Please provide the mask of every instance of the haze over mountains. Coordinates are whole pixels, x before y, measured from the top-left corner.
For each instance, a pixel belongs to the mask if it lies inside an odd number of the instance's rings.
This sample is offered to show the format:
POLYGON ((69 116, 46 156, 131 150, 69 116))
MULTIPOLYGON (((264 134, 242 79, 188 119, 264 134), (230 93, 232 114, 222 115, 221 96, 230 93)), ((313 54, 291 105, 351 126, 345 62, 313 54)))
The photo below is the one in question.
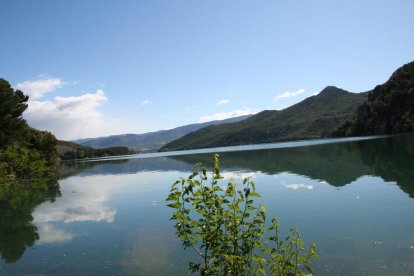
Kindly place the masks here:
POLYGON ((168 130, 164 130, 140 134, 133 134, 115 135, 106 137, 94 138, 80 139, 72 142, 85 146, 91 147, 96 149, 121 146, 127 147, 131 149, 143 152, 156 151, 164 145, 185 135, 211 125, 218 125, 232 123, 247 119, 250 115, 244 115, 223 120, 219 120, 202 123, 192 124, 178 127, 168 130))

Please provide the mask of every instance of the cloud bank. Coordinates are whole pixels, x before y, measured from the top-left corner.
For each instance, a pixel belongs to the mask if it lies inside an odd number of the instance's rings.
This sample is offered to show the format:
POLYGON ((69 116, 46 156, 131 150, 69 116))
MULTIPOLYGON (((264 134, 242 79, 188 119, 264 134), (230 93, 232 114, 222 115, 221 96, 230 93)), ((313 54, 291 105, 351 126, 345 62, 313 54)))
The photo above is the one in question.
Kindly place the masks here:
POLYGON ((84 94, 79 96, 65 97, 57 96, 50 100, 43 99, 44 95, 61 87, 65 84, 60 78, 42 78, 37 80, 20 83, 14 86, 30 96, 27 109, 23 116, 32 127, 42 130, 50 131, 60 139, 70 140, 80 138, 92 137, 100 135, 108 135, 118 131, 118 125, 110 122, 106 120, 98 108, 108 100, 103 90, 99 89, 94 92, 84 94))

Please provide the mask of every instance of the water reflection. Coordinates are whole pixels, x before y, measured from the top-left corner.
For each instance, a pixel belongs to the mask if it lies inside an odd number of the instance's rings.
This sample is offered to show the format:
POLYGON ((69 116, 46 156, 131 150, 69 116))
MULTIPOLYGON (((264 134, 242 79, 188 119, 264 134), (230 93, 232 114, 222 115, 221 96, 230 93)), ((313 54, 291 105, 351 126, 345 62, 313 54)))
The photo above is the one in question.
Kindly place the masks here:
MULTIPOLYGON (((181 156, 93 162, 64 163, 61 173, 62 196, 52 203, 45 202, 52 201, 61 194, 56 182, 46 190, 40 186, 32 185, 27 186, 19 185, 6 192, 0 192, 0 254, 6 263, 16 262, 22 257, 26 249, 37 244, 52 250, 56 244, 62 244, 66 247, 76 243, 96 251, 98 255, 106 256, 117 246, 127 233, 129 241, 124 268, 134 274, 138 265, 142 274, 149 275, 155 261, 166 271, 173 271, 172 263, 178 260, 170 261, 176 249, 173 232, 166 234, 165 229, 172 229, 168 224, 169 210, 165 210, 162 203, 171 183, 179 176, 186 175, 192 168, 193 164, 201 161, 207 166, 211 166, 211 154, 198 154, 181 156), (100 223, 102 227, 99 238, 89 241, 92 226, 86 222, 100 223), (115 195, 117 202, 108 200, 115 195)), ((339 198, 330 198, 325 192, 323 185, 341 187, 369 175, 381 177, 384 181, 395 182, 409 197, 414 197, 414 134, 380 139, 292 148, 268 149, 240 152, 221 152, 222 173, 225 179, 250 177, 261 183, 264 197, 268 196, 275 204, 274 209, 283 210, 284 221, 295 217, 294 209, 285 208, 293 199, 307 204, 303 209, 310 212, 298 221, 311 226, 315 225, 314 220, 319 219, 319 223, 331 228, 335 225, 343 225, 334 219, 345 221, 347 225, 360 225, 369 217, 374 217, 375 213, 362 218, 356 224, 357 216, 342 217, 338 218, 335 212, 349 209, 350 201, 355 206, 361 205, 358 210, 368 210, 362 204, 373 207, 376 202, 370 200, 365 192, 364 204, 358 197, 369 181, 375 182, 374 178, 359 182, 358 193, 352 194, 353 185, 339 198), (329 220, 321 216, 321 209, 328 213, 329 220), (317 209, 317 202, 330 207, 317 209), (310 192, 317 196, 309 197, 310 192)), ((345 239, 341 244, 335 244, 335 250, 350 243, 345 239)), ((112 260, 120 256, 110 257, 102 261, 112 260)), ((320 233, 319 227, 314 233, 320 233)), ((85 248, 78 254, 82 255, 85 248)), ((386 225, 381 219, 381 225, 386 225)), ((337 256, 337 252, 330 254, 337 256)), ((329 244, 324 247, 329 249, 329 244)))
MULTIPOLYGON (((229 178, 234 177, 238 178, 248 176, 252 176, 257 172, 273 175, 285 172, 301 175, 337 187, 346 185, 365 175, 378 176, 389 182, 396 182, 399 187, 411 197, 414 197, 414 134, 405 134, 378 139, 357 141, 300 147, 273 149, 267 149, 251 151, 225 152, 221 153, 221 161, 223 170, 228 170, 229 178), (234 171, 244 172, 236 176, 234 171)), ((154 158, 106 161, 99 162, 65 163, 64 171, 70 171, 74 174, 85 175, 108 174, 130 174, 142 171, 179 171, 186 172, 191 171, 193 163, 201 162, 207 166, 211 166, 211 153, 205 154, 188 155, 154 158)))
POLYGON ((124 189, 127 184, 117 179, 110 179, 101 175, 86 177, 74 176, 67 180, 61 180, 60 183, 64 190, 62 190, 63 196, 53 203, 45 203, 37 207, 33 213, 33 222, 38 228, 39 239, 38 244, 55 243, 61 243, 71 241, 78 233, 74 233, 70 231, 59 228, 59 223, 69 224, 83 222, 98 222, 113 223, 117 211, 115 208, 107 205, 107 200, 110 194, 114 193, 118 189, 124 189))
POLYGON ((26 249, 33 246, 35 242, 39 239, 40 233, 43 229, 38 229, 33 222, 32 212, 37 206, 46 201, 53 202, 60 194, 59 186, 55 180, 46 181, 31 183, 15 183, 15 185, 6 185, 7 189, 1 189, 0 198, 0 254, 3 260, 7 263, 13 263, 20 259, 23 255, 26 249))
POLYGON ((154 158, 113 160, 102 161, 82 162, 63 162, 60 172, 60 178, 64 179, 74 175, 80 176, 103 175, 114 174, 112 175, 125 174, 134 174, 138 172, 170 171, 191 171, 193 164, 190 164, 184 161, 176 160, 166 157, 156 157, 154 158))
MULTIPOLYGON (((273 150, 265 150, 246 152, 227 152, 221 154, 221 161, 223 169, 229 170, 242 169, 257 171, 268 174, 277 174, 285 172, 301 175, 338 187, 346 185, 365 175, 378 176, 388 182, 395 182, 405 193, 414 198, 414 134, 407 134, 375 140, 366 140, 344 143, 311 146, 296 148, 288 148, 273 150)), ((211 155, 198 155, 175 156, 171 158, 192 164, 200 161, 209 165, 211 161, 211 155)))
POLYGON ((52 204, 43 204, 33 212, 34 222, 38 224, 54 222, 58 221, 66 223, 85 221, 104 221, 109 223, 113 222, 116 211, 113 209, 105 205, 106 198, 117 186, 113 183, 106 181, 91 181, 91 179, 80 177, 74 177, 70 183, 70 185, 65 185, 65 181, 61 181, 61 185, 65 187, 64 196, 52 204))

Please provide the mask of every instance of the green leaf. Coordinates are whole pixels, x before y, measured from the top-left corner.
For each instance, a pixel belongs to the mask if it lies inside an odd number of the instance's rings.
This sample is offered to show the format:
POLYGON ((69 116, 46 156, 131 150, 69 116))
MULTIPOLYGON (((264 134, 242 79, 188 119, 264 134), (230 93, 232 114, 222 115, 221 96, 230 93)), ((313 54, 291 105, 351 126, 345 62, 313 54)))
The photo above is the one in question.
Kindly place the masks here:
POLYGON ((178 208, 181 206, 181 203, 177 202, 175 203, 169 204, 166 206, 177 209, 178 208))

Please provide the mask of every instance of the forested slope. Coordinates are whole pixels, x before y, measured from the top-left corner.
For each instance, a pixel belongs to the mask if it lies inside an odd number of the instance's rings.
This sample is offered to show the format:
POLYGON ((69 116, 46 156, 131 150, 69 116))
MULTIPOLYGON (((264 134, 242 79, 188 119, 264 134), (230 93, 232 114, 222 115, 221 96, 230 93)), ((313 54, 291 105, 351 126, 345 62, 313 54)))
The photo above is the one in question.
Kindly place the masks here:
POLYGON ((189 134, 164 146, 160 151, 166 151, 225 146, 248 144, 265 143, 280 141, 318 138, 330 136, 331 130, 355 112, 357 107, 366 100, 366 93, 351 93, 341 89, 332 86, 328 86, 317 95, 308 98, 299 103, 280 111, 263 111, 240 122, 215 126, 211 126, 189 134))

